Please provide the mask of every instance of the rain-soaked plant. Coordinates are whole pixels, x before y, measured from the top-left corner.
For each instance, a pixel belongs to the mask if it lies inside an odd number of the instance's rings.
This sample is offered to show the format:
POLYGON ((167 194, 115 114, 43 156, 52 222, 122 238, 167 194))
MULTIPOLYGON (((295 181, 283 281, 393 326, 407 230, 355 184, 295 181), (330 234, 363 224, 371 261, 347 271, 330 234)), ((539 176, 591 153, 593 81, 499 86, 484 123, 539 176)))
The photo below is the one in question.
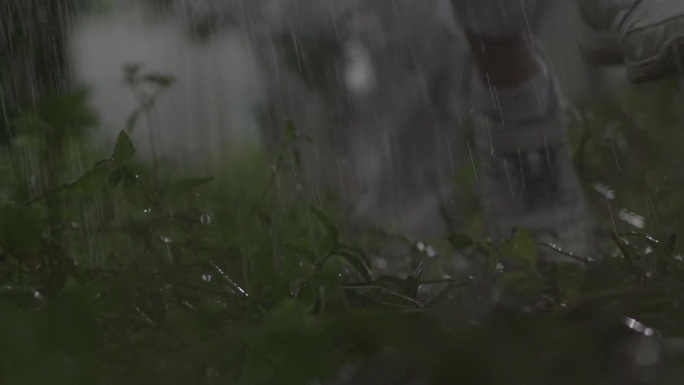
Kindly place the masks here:
MULTIPOLYGON (((554 246, 536 243, 531 232, 522 230, 501 243, 457 233, 434 245, 380 234, 378 242, 403 242, 414 259, 409 274, 395 276, 378 273, 376 249, 363 246, 343 228, 334 208, 300 177, 298 145, 308 143, 291 121, 286 124, 286 138, 273 164, 251 153, 236 155, 219 176, 182 177, 178 169, 159 164, 159 175, 152 177, 148 166, 136 160, 136 149, 128 134, 140 114, 149 114, 157 94, 153 91, 132 115, 128 129, 121 131, 110 154, 69 181, 44 190, 2 188, 0 198, 0 384, 365 384, 633 384, 679 384, 684 370, 681 342, 684 337, 684 259, 678 254, 677 235, 653 236, 639 232, 612 232, 612 241, 601 255, 575 256, 556 250, 565 262, 548 263, 539 257, 539 249, 554 246), (468 256, 472 267, 466 271, 448 268, 448 257, 455 254, 468 256)), ((127 75, 162 92, 170 78, 140 74, 136 68, 128 68, 127 75)), ((13 165, 11 154, 25 148, 18 137, 1 165, 13 165)))
MULTIPOLYGON (((414 378, 441 383, 542 384, 609 383, 622 373, 657 378, 660 384, 677 383, 682 364, 674 349, 666 355, 644 341, 652 340, 668 346, 684 335, 684 261, 676 253, 677 236, 661 240, 639 233, 614 234, 615 254, 601 258, 569 257, 566 263, 545 264, 538 256, 538 246, 529 232, 522 231, 505 242, 492 242, 461 235, 450 236, 442 251, 457 251, 478 257, 478 267, 464 274, 451 273, 450 278, 425 276, 421 266, 440 255, 420 244, 413 250, 424 259, 411 275, 400 277, 377 275, 371 266, 371 255, 344 238, 333 220, 315 205, 307 212, 316 223, 314 237, 268 235, 262 248, 246 260, 240 245, 221 237, 230 226, 230 212, 210 213, 200 211, 211 177, 154 182, 144 166, 135 162, 135 148, 125 131, 121 131, 111 155, 56 192, 63 199, 110 191, 110 198, 122 204, 118 228, 75 221, 64 232, 103 232, 116 242, 110 263, 79 262, 69 251, 68 236, 53 239, 46 234, 50 213, 41 196, 22 202, 3 201, 0 210, 0 265, 2 288, 0 295, 0 378, 3 384, 37 383, 298 384, 339 380, 339 368, 362 384, 414 378), (616 354, 628 350, 619 344, 639 340, 633 360, 618 360, 616 354)), ((268 218, 256 218, 268 229, 278 230, 268 218)), ((250 209, 255 217, 267 215, 258 211, 256 202, 250 209)))

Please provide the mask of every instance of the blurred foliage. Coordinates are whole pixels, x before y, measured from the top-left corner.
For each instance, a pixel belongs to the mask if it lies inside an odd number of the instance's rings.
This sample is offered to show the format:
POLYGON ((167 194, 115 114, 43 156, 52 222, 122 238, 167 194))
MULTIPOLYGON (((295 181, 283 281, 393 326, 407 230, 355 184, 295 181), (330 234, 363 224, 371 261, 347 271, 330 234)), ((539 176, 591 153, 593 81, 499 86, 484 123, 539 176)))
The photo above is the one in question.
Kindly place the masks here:
POLYGON ((684 120, 681 106, 684 101, 684 95, 679 81, 675 79, 653 83, 615 88, 588 96, 577 102, 577 108, 570 130, 575 136, 578 171, 585 182, 598 219, 601 232, 606 235, 613 232, 638 231, 665 238, 671 233, 683 234, 684 221, 681 215, 684 203, 680 193, 684 187, 684 175, 681 171, 683 142, 680 138, 684 120))

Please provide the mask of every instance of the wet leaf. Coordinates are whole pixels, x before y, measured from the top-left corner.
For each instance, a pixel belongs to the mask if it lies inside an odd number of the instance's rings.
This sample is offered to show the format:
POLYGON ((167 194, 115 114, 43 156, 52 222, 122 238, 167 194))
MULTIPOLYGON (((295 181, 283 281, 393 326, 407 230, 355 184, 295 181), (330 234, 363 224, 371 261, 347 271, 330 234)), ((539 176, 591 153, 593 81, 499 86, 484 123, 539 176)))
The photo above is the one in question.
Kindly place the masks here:
POLYGON ((119 167, 115 169, 114 169, 109 175, 107 179, 107 186, 110 188, 114 188, 120 184, 123 179, 123 174, 120 167, 119 167))
POLYGON ((126 131, 122 130, 119 135, 116 142, 113 157, 114 161, 120 164, 126 163, 132 159, 136 151, 134 146, 131 140, 126 131))
POLYGON ((338 231, 336 227, 330 218, 324 213, 320 210, 314 206, 309 205, 309 208, 319 220, 324 227, 326 231, 332 238, 338 244, 339 235, 338 231))
POLYGON ((536 270, 538 262, 539 254, 537 243, 532 231, 528 230, 518 230, 513 238, 506 241, 502 244, 502 256, 507 259, 513 262, 534 270, 536 270))
POLYGON ((361 276, 364 280, 370 282, 372 279, 370 273, 370 267, 363 258, 344 251, 336 251, 334 254, 341 257, 354 267, 354 268, 361 276))
POLYGON ((559 263, 554 265, 555 271, 555 283, 558 290, 565 299, 574 300, 578 298, 581 294, 584 283, 584 277, 585 271, 578 263, 559 263))
POLYGON ((106 184, 110 173, 108 168, 103 166, 96 166, 85 173, 79 178, 74 182, 73 187, 74 188, 81 192, 93 192, 102 189, 106 184))
POLYGON ((131 187, 139 183, 138 175, 136 172, 135 168, 128 165, 125 165, 118 168, 120 173, 125 187, 131 187))
POLYGON ((319 254, 324 256, 328 256, 334 252, 338 248, 339 244, 337 240, 333 234, 327 233, 322 237, 317 246, 317 250, 319 254))
POLYGON ((362 258, 365 264, 370 268, 371 264, 372 266, 371 260, 366 251, 359 247, 357 247, 345 244, 340 244, 340 248, 343 249, 347 249, 355 253, 361 258, 362 258))
POLYGON ((288 242, 284 245, 287 249, 296 254, 307 259, 310 263, 315 263, 317 259, 315 253, 311 250, 306 242, 302 240, 297 240, 288 242))
POLYGON ((145 210, 151 207, 156 206, 156 202, 151 199, 145 191, 137 186, 122 189, 124 201, 132 206, 132 207, 145 210))

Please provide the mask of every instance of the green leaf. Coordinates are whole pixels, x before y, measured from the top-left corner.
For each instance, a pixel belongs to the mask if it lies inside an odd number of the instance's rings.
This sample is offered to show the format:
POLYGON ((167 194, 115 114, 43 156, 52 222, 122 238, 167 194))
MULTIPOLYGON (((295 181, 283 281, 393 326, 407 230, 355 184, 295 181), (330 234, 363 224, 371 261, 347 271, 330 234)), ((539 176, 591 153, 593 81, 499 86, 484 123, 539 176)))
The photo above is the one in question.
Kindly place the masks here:
POLYGON ((289 250, 294 253, 307 259, 310 263, 315 263, 317 260, 315 253, 310 249, 305 241, 301 240, 297 240, 286 243, 284 246, 289 250))
POLYGON ((128 165, 122 165, 118 169, 121 175, 125 187, 131 187, 138 184, 139 180, 138 175, 135 168, 128 165))
POLYGON ((134 146, 130 138, 124 129, 122 130, 119 135, 116 142, 114 151, 113 158, 116 163, 122 164, 130 161, 133 157, 136 151, 134 146))
POLYGON ((126 165, 122 165, 115 168, 109 175, 107 182, 109 187, 113 188, 117 186, 123 181, 125 187, 132 187, 138 183, 138 177, 135 169, 126 165))
POLYGON ((140 209, 147 209, 151 207, 155 207, 157 202, 145 191, 138 186, 123 188, 123 197, 124 201, 132 206, 132 207, 140 209))
POLYGON ((507 259, 513 262, 534 270, 536 270, 538 262, 539 254, 537 243, 532 231, 528 230, 518 230, 513 238, 506 241, 502 244, 502 256, 507 259))
POLYGON ((559 291, 564 298, 570 300, 575 300, 581 295, 584 284, 584 279, 585 271, 582 266, 576 263, 559 263, 554 265, 556 286, 559 291))
POLYGON ((338 243, 339 235, 338 231, 332 220, 324 213, 320 210, 314 206, 310 205, 309 207, 314 214, 319 220, 324 227, 327 233, 334 239, 336 243, 338 243))
POLYGON ((319 241, 317 246, 317 250, 320 255, 328 256, 335 252, 339 248, 339 244, 336 238, 332 234, 328 233, 319 241))
POLYGON ((100 166, 96 166, 91 169, 87 171, 79 178, 73 183, 72 188, 74 188, 81 192, 93 192, 102 189, 106 184, 110 173, 109 168, 101 165, 100 166))
POLYGON ((371 262, 371 258, 367 255, 366 251, 359 247, 352 246, 344 244, 339 244, 340 248, 347 249, 356 253, 359 257, 363 259, 364 263, 370 268, 372 264, 371 262))
POLYGON ((107 179, 107 183, 108 187, 113 188, 114 188, 120 184, 123 179, 123 174, 120 167, 118 167, 112 171, 109 175, 107 179))
POLYGON ((198 187, 209 183, 214 180, 214 177, 206 177, 202 178, 190 178, 184 179, 174 183, 169 189, 167 193, 170 196, 176 196, 187 192, 193 189, 198 187))
POLYGON ((362 278, 368 282, 372 280, 370 272, 370 267, 363 258, 344 251, 338 251, 333 254, 341 257, 346 260, 349 264, 353 266, 356 271, 360 274, 362 278))

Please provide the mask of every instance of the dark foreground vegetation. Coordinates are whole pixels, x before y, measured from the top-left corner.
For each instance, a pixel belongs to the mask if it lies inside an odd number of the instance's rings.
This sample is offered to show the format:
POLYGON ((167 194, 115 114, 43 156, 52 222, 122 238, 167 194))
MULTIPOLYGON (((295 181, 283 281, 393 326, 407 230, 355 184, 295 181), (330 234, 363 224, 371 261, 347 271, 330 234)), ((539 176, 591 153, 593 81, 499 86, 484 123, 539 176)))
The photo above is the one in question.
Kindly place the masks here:
MULTIPOLYGON (((680 384, 684 370, 678 339, 684 336, 684 259, 678 255, 676 230, 681 229, 681 143, 667 138, 681 138, 677 102, 681 92, 674 82, 581 104, 575 118, 579 167, 590 189, 603 182, 592 195, 604 241, 601 255, 568 257, 572 262, 548 265, 538 259, 538 246, 525 230, 508 241, 493 243, 479 236, 477 214, 470 223, 431 247, 380 231, 350 232, 343 227, 344 214, 335 208, 335 193, 318 190, 292 178, 289 168, 298 166, 288 151, 273 162, 256 152, 232 150, 215 178, 189 175, 171 159, 158 159, 150 165, 137 161, 135 147, 128 135, 154 107, 154 101, 174 80, 168 76, 145 74, 134 65, 125 72, 129 87, 149 89, 107 156, 88 149, 86 132, 97 123, 82 91, 65 91, 44 99, 36 108, 19 111, 13 115, 11 136, 2 147, 0 177, 0 384, 305 384, 329 381, 356 370, 357 383, 390 384, 412 379, 439 384, 612 384, 617 380, 640 377, 654 384, 680 384), (404 243, 413 260, 411 275, 380 276, 373 264, 379 250, 390 243, 404 243), (473 268, 464 273, 449 267, 448 259, 456 255, 472 260, 473 268), (619 219, 640 218, 634 211, 648 213, 639 231, 619 219)), ((289 122, 286 149, 306 142, 289 122)), ((478 212, 465 193, 460 200, 478 212)), ((467 191, 469 183, 465 176, 459 183, 467 191)))

